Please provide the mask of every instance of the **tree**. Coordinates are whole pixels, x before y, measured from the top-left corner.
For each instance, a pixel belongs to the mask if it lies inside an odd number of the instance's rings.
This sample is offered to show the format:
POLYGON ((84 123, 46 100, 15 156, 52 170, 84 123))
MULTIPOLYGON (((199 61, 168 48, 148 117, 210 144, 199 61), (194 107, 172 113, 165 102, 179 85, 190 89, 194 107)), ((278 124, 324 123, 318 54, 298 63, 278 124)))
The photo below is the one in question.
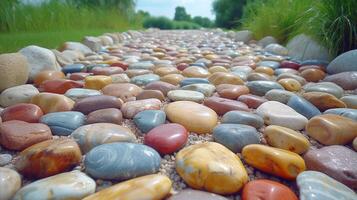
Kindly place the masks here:
POLYGON ((213 22, 208 18, 206 17, 196 16, 191 20, 195 23, 198 24, 203 27, 208 28, 213 27, 213 22))
POLYGON ((174 19, 176 21, 191 21, 191 16, 188 14, 187 13, 185 9, 185 7, 184 7, 179 6, 175 8, 175 12, 174 19))
POLYGON ((241 19, 243 12, 243 8, 246 3, 246 0, 215 0, 213 3, 213 12, 215 13, 216 17, 216 18, 215 22, 217 26, 227 28, 232 28, 240 24, 239 20, 241 19))

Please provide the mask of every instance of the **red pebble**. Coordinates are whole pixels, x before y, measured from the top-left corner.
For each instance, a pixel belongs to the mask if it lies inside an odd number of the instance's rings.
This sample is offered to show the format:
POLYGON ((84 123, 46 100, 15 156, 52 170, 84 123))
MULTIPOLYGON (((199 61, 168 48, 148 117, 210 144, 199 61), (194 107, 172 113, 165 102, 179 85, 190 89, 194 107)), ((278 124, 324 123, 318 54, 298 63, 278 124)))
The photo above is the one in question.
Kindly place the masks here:
POLYGON ((6 108, 2 111, 0 116, 4 120, 2 121, 18 120, 27 122, 31 123, 35 123, 39 121, 40 117, 42 117, 43 113, 41 109, 37 105, 33 104, 24 103, 20 103, 6 108))
POLYGON ((42 92, 47 92, 52 93, 63 94, 68 90, 72 88, 83 88, 84 84, 81 82, 74 81, 72 80, 59 79, 55 80, 48 80, 42 83, 40 86, 39 90, 42 92))

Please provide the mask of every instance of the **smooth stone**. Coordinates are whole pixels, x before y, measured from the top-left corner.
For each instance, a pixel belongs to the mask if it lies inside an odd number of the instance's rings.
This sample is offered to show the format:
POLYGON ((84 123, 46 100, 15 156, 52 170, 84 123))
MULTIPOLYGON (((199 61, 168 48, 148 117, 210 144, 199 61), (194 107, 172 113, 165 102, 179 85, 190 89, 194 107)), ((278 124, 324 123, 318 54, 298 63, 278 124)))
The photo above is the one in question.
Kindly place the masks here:
MULTIPOLYGON (((306 81, 311 82, 318 82, 323 79, 324 79, 326 75, 325 72, 319 69, 315 69, 311 68, 312 69, 307 69, 301 72, 300 75, 304 78, 305 78, 306 81)), ((334 81, 330 81, 328 82, 332 82, 334 81)))
POLYGON ((257 108, 262 104, 268 101, 266 98, 255 95, 249 94, 245 95, 243 95, 239 96, 237 100, 244 103, 250 108, 256 109, 257 108))
POLYGON ((115 143, 103 144, 96 147, 92 149, 86 155, 84 162, 86 168, 86 172, 95 178, 115 180, 124 180, 131 179, 136 177, 155 173, 159 170, 161 159, 160 155, 156 151, 150 147, 145 145, 139 144, 121 142, 119 143, 115 143))
POLYGON ((122 101, 116 97, 104 95, 99 95, 97 96, 92 96, 81 99, 77 101, 74 105, 72 110, 81 112, 86 115, 94 111, 102 109, 111 108, 115 108, 120 109, 122 106, 122 101))
POLYGON ((213 66, 208 69, 208 70, 210 73, 221 72, 228 72, 228 71, 225 67, 221 66, 213 66))
POLYGON ((297 112, 304 116, 308 119, 310 119, 315 116, 320 115, 322 114, 316 106, 305 99, 304 98, 297 95, 293 95, 289 100, 287 103, 288 106, 292 108, 297 112))
POLYGON ((154 174, 152 175, 148 175, 136 178, 116 184, 108 188, 102 190, 98 192, 83 199, 84 200, 96 200, 100 199, 113 200, 123 199, 128 200, 141 200, 145 199, 152 200, 156 200, 163 199, 170 193, 172 184, 171 180, 165 175, 154 174))
POLYGON ((106 123, 121 124, 123 120, 122 113, 119 109, 115 108, 105 108, 107 109, 102 109, 94 111, 88 114, 87 118, 86 120, 87 124, 101 123, 106 123))
POLYGON ((128 83, 130 82, 130 78, 125 74, 114 74, 109 76, 112 78, 112 83, 128 83))
POLYGON ((0 167, 0 186, 1 190, 0 197, 1 200, 10 200, 20 188, 21 186, 21 178, 19 174, 14 170, 8 168, 0 167))
POLYGON ((261 67, 257 67, 254 71, 257 73, 262 73, 270 76, 274 75, 274 70, 272 68, 268 67, 260 66, 261 67))
POLYGON ((228 84, 239 85, 243 85, 244 83, 242 79, 238 76, 230 73, 222 72, 216 72, 208 77, 209 82, 216 86, 222 84, 228 84))
POLYGON ((78 73, 74 73, 69 75, 69 79, 72 80, 77 81, 81 81, 85 79, 85 77, 92 75, 91 73, 79 72, 78 73))
POLYGON ((304 129, 304 128, 308 121, 308 119, 302 115, 297 112, 293 109, 286 105, 276 101, 269 101, 264 103, 256 109, 256 113, 261 116, 264 120, 265 124, 270 125, 277 125, 281 126, 295 130, 299 130, 304 129), (290 123, 293 121, 295 123, 290 123))
POLYGON ((141 75, 153 73, 151 72, 153 71, 141 69, 129 69, 125 71, 125 72, 129 78, 130 78, 141 75))
POLYGON ((259 144, 260 142, 259 134, 255 128, 254 127, 242 124, 221 124, 217 126, 216 126, 213 131, 213 140, 223 145, 235 153, 240 153, 243 148, 247 145, 252 144, 259 144))
POLYGON ((136 97, 137 100, 148 99, 153 98, 161 100, 159 101, 164 101, 165 99, 165 97, 163 93, 159 90, 143 90, 143 91, 139 93, 136 97))
POLYGON ((242 95, 249 94, 249 88, 243 85, 224 84, 221 84, 216 87, 217 93, 218 93, 220 97, 230 99, 236 99, 242 95))
POLYGON ((324 173, 329 176, 344 184, 352 189, 356 190, 357 186, 357 170, 356 166, 357 162, 357 156, 356 152, 346 147, 339 145, 331 145, 333 146, 328 146, 318 149, 314 150, 310 150, 303 156, 307 166, 307 169, 317 171, 324 173))
POLYGON ((314 105, 322 111, 323 111, 334 108, 345 108, 347 107, 345 103, 334 96, 328 93, 322 92, 308 92, 303 94, 303 97, 314 105))
POLYGON ((149 70, 153 68, 154 66, 154 64, 150 62, 138 62, 130 64, 129 65, 128 69, 145 69, 149 70))
MULTIPOLYGON (((272 77, 271 76, 264 73, 251 73, 247 76, 246 80, 249 81, 271 81, 272 79, 272 77)), ((270 67, 269 69, 271 69, 270 67)))
POLYGON ((139 87, 138 86, 131 83, 121 83, 117 84, 110 84, 103 88, 102 90, 103 94, 120 98, 125 102, 134 97, 135 97, 140 94, 143 90, 139 87))
POLYGON ((195 66, 191 66, 186 68, 182 71, 182 75, 186 77, 199 78, 206 78, 212 74, 205 69, 201 67, 195 66))
POLYGON ((8 164, 12 161, 13 156, 10 154, 0 154, 0 167, 3 166, 7 165, 8 164))
POLYGON ((243 72, 248 74, 249 73, 253 71, 254 70, 250 67, 248 66, 236 66, 229 69, 233 72, 243 72))
POLYGON ((84 98, 93 96, 97 96, 101 95, 101 92, 97 90, 90 89, 78 88, 74 88, 67 90, 65 94, 64 95, 69 98, 73 100, 73 101, 77 101, 84 98))
POLYGON ((160 79, 161 81, 169 83, 175 85, 179 85, 180 83, 184 78, 185 77, 180 74, 167 74, 169 75, 162 76, 160 79))
POLYGON ((82 126, 72 132, 71 137, 77 142, 80 147, 82 152, 85 153, 89 152, 92 149, 97 146, 104 144, 118 142, 124 142, 135 143, 136 137, 131 130, 125 127, 118 125, 110 123, 96 123, 82 126))
POLYGON ((289 151, 277 148, 267 146, 258 144, 252 144, 244 147, 242 151, 242 155, 245 162, 254 167, 269 174, 270 174, 286 179, 290 180, 294 180, 297 176, 300 173, 306 169, 305 163, 303 158, 297 154, 289 151))
POLYGON ((258 45, 263 46, 261 47, 265 47, 270 44, 277 43, 277 40, 273 37, 271 36, 267 36, 258 41, 258 45))
POLYGON ((298 154, 302 154, 308 150, 310 146, 310 142, 300 133, 291 129, 285 127, 273 125, 269 125, 271 126, 266 127, 264 131, 264 135, 268 144, 274 147, 291 151, 298 154))
POLYGON ((275 75, 278 76, 282 74, 288 74, 286 73, 292 74, 296 74, 296 75, 300 73, 297 71, 298 70, 287 68, 278 68, 280 69, 275 69, 274 72, 275 75))
POLYGON ((331 82, 320 82, 318 83, 309 83, 305 85, 304 84, 303 90, 304 88, 305 92, 323 92, 331 94, 338 98, 341 98, 343 95, 343 89, 339 86, 331 82))
POLYGON ((91 71, 92 74, 93 72, 93 75, 103 75, 108 76, 116 74, 120 74, 124 72, 124 70, 122 68, 118 67, 105 67, 107 68, 99 67, 94 67, 91 71))
POLYGON ((171 154, 177 151, 183 147, 186 143, 188 139, 188 133, 186 129, 186 128, 179 124, 174 123, 171 123, 167 124, 163 124, 156 127, 152 129, 145 135, 144 140, 144 144, 145 144, 153 148, 161 154, 171 154))
POLYGON ((326 68, 329 63, 327 60, 328 59, 308 59, 310 60, 305 60, 300 63, 302 66, 311 65, 315 65, 320 66, 324 68, 326 68))
POLYGON ((42 110, 37 105, 24 103, 18 103, 20 104, 13 105, 8 107, 1 111, 0 112, 0 116, 2 119, 2 121, 18 120, 27 122, 32 123, 37 123, 43 114, 42 110))
POLYGON ((22 188, 17 192, 13 199, 16 200, 30 200, 37 199, 35 200, 48 199, 81 199, 95 192, 96 184, 94 180, 89 177, 85 174, 79 171, 74 171, 58 174, 53 176, 38 180, 27 185, 22 188))
POLYGON ((242 200, 275 200, 283 198, 285 200, 298 200, 298 198, 292 190, 288 187, 278 182, 265 179, 261 179, 259 180, 255 180, 251 181, 244 186, 242 194, 242 200))
POLYGON ((208 192, 197 190, 188 189, 184 189, 170 197, 166 200, 188 200, 186 199, 195 200, 229 200, 223 196, 216 194, 208 192))
POLYGON ((340 100, 346 104, 347 108, 350 108, 357 109, 357 95, 347 95, 349 96, 345 96, 340 99, 340 100))
POLYGON ((169 103, 165 108, 165 112, 168 118, 171 122, 180 124, 184 126, 188 131, 193 132, 200 134, 211 133, 213 129, 216 125, 218 121, 218 117, 215 111, 207 107, 197 103, 189 101, 176 101, 178 102, 169 103))
POLYGON ((49 126, 51 130, 54 135, 64 136, 68 136, 69 135, 76 129, 84 124, 85 122, 86 117, 81 112, 71 111, 68 111, 64 112, 60 112, 50 113, 45 115, 41 117, 40 122, 49 126))
POLYGON ((83 88, 84 84, 82 82, 70 80, 60 79, 56 79, 58 80, 49 80, 45 81, 39 86, 39 90, 42 92, 56 93, 59 94, 65 94, 67 90, 74 88, 83 88))
POLYGON ((279 67, 284 68, 289 68, 297 70, 302 66, 298 63, 293 61, 285 60, 280 63, 282 65, 279 67))
POLYGON ((160 80, 160 76, 159 76, 155 74, 144 74, 146 75, 142 75, 136 76, 131 78, 131 83, 133 83, 140 86, 144 86, 152 82, 158 81, 160 80))
POLYGON ((49 80, 64 79, 65 79, 65 75, 64 73, 60 71, 50 70, 46 70, 38 73, 35 77, 34 81, 35 85, 39 86, 40 85, 45 81, 49 80))
POLYGON ((22 150, 32 145, 52 138, 51 130, 47 125, 39 123, 28 123, 23 121, 14 120, 10 121, 4 122, 0 124, 0 141, 1 145, 11 150, 22 150))
POLYGON ((69 98, 65 96, 60 94, 46 93, 40 93, 34 96, 33 96, 30 102, 31 103, 36 105, 40 107, 44 114, 55 112, 68 111, 72 110, 73 107, 75 102, 69 98))
POLYGON ((300 192, 300 199, 305 200, 322 200, 326 199, 335 200, 345 199, 352 200, 357 198, 356 193, 345 185, 339 182, 323 173, 316 171, 306 171, 299 174, 296 181, 300 192))
POLYGON ((282 46, 278 44, 270 44, 268 45, 263 49, 267 52, 277 55, 287 56, 288 54, 288 49, 283 46, 282 46))
POLYGON ((180 83, 180 85, 181 87, 192 84, 196 84, 201 83, 206 84, 210 84, 209 80, 205 78, 184 78, 180 83))
POLYGON ((65 74, 71 73, 84 72, 86 71, 86 68, 84 64, 69 64, 71 65, 66 65, 62 67, 62 72, 65 74))
POLYGON ((279 84, 283 86, 286 90, 294 92, 299 91, 301 89, 301 85, 297 80, 290 78, 283 78, 285 79, 280 79, 278 82, 279 84))
POLYGON ((121 109, 122 112, 124 117, 128 119, 131 119, 138 113, 145 110, 159 110, 162 104, 160 100, 156 99, 145 99, 143 100, 130 101, 125 103, 124 103, 121 109))
POLYGON ((330 56, 327 48, 321 45, 320 43, 309 36, 305 34, 298 34, 289 40, 286 46, 289 51, 288 55, 292 57, 293 59, 297 59, 303 61, 303 63, 301 64, 308 63, 319 63, 318 60, 310 60, 312 59, 329 60, 330 56))
POLYGON ((177 89, 177 87, 176 86, 169 83, 168 83, 161 81, 158 81, 150 83, 145 86, 145 90, 159 90, 166 96, 168 92, 172 90, 177 89))
POLYGON ((220 194, 231 194, 239 191, 248 180, 248 175, 243 165, 238 156, 222 145, 214 142, 208 142, 204 143, 191 145, 183 149, 176 154, 176 170, 183 180, 192 188, 220 194))
POLYGON ((353 90, 357 89, 357 71, 352 71, 350 72, 343 72, 332 75, 326 77, 323 81, 330 82, 332 82, 338 85, 344 89, 347 90, 353 90))
POLYGON ((8 88, 14 87, 15 86, 24 84, 27 82, 29 73, 29 65, 28 61, 25 56, 19 53, 11 53, 7 54, 1 54, 0 57, 0 92, 8 88))
POLYGON ((39 93, 38 89, 34 87, 35 86, 28 84, 24 84, 26 85, 21 85, 8 88, 1 93, 0 96, 0 105, 6 107, 18 104, 19 103, 29 103, 31 100, 31 98, 39 93))
POLYGON ((293 79, 299 82, 301 84, 299 85, 304 85, 306 84, 306 80, 302 77, 298 75, 290 73, 284 73, 280 74, 277 78, 277 81, 280 81, 282 79, 293 79))
POLYGON ((60 51, 71 50, 82 53, 84 55, 90 54, 93 53, 91 49, 85 45, 79 42, 66 42, 62 44, 59 49, 60 51))
POLYGON ((212 96, 213 97, 206 98, 204 101, 204 105, 210 108, 215 111, 218 115, 223 115, 228 112, 234 110, 245 111, 249 111, 249 109, 247 105, 239 101, 228 99, 212 96))
POLYGON ((184 86, 179 89, 184 90, 190 90, 199 92, 203 94, 204 94, 205 97, 209 97, 213 95, 213 94, 216 89, 217 88, 213 85, 209 84, 204 84, 200 83, 202 84, 192 84, 184 86))
POLYGON ((333 60, 331 61, 327 67, 327 72, 330 74, 335 74, 343 72, 357 71, 356 62, 357 64, 357 50, 354 49, 346 52, 338 56, 333 60))
POLYGON ((273 69, 276 69, 280 67, 280 63, 275 61, 261 61, 259 64, 258 62, 258 66, 262 66, 269 67, 273 69))
POLYGON ((263 120, 260 116, 249 112, 241 111, 230 111, 226 113, 222 116, 221 123, 226 124, 243 124, 247 125, 252 126, 258 129, 262 127, 264 125, 264 121, 263 120))
POLYGON ((112 83, 112 78, 109 76, 100 75, 96 75, 94 76, 89 76, 85 77, 85 88, 89 89, 100 90, 106 86, 112 83))
POLYGON ((335 144, 343 145, 351 142, 357 135, 357 122, 351 119, 337 115, 331 114, 325 114, 323 115, 317 116, 309 120, 306 126, 306 131, 308 135, 323 144, 328 145, 337 145, 335 144))
POLYGON ((55 54, 50 50, 48 49, 33 45, 20 49, 22 50, 18 51, 27 58, 28 65, 29 69, 29 80, 33 80, 39 72, 46 70, 49 70, 60 71, 61 69, 60 65, 57 62, 55 54))
POLYGON ((71 170, 74 167, 80 164, 82 157, 82 155, 79 147, 75 141, 71 139, 63 139, 48 140, 38 143, 27 148, 21 152, 15 160, 15 167, 20 173, 26 177, 31 178, 42 178, 50 176, 71 170))
POLYGON ((191 101, 199 103, 203 101, 205 97, 203 93, 195 91, 187 90, 172 90, 167 93, 168 98, 172 101, 191 101))
POLYGON ((271 81, 250 81, 252 82, 247 82, 246 85, 249 89, 251 94, 257 95, 259 96, 263 96, 269 91, 275 89, 279 89, 284 90, 284 89, 279 83, 271 81))
POLYGON ((135 124, 140 130, 142 133, 146 133, 158 126, 165 123, 166 119, 166 115, 164 111, 158 110, 145 110, 138 113, 134 116, 133 120, 135 124))
POLYGON ((265 94, 265 98, 269 100, 270 101, 277 101, 284 104, 287 104, 290 98, 295 95, 294 93, 289 91, 278 89, 274 89, 269 91, 265 94))
POLYGON ((175 74, 180 73, 178 69, 175 67, 167 66, 163 66, 165 67, 159 67, 155 69, 154 68, 154 73, 160 76, 160 77, 170 74, 175 74))
POLYGON ((323 114, 332 114, 339 115, 343 117, 349 118, 355 121, 357 121, 357 109, 341 108, 337 108, 333 109, 330 109, 325 111, 323 114))

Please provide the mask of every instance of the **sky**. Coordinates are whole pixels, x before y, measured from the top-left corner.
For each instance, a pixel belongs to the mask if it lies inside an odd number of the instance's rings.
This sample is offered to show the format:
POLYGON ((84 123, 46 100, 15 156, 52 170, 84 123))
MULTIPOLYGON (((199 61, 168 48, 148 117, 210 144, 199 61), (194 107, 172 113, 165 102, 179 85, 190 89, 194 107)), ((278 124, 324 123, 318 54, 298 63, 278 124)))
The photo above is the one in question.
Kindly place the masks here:
POLYGON ((192 17, 196 16, 200 16, 207 17, 214 20, 214 16, 211 11, 212 9, 212 4, 213 0, 137 0, 136 9, 139 10, 149 11, 150 15, 157 16, 164 16, 168 17, 172 19, 174 17, 175 9, 178 6, 182 6, 186 8, 186 12, 192 16, 192 17))

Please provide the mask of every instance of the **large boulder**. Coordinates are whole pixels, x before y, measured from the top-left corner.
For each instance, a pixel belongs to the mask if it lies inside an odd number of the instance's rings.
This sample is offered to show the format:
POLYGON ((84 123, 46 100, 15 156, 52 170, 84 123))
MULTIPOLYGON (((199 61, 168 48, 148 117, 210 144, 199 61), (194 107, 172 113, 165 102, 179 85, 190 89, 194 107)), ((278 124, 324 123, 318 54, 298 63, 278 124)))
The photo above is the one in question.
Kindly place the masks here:
POLYGON ((357 71, 357 49, 356 49, 344 53, 335 58, 327 67, 327 72, 331 74, 335 74, 343 72, 353 71, 357 71))
POLYGON ((235 40, 237 41, 241 41, 242 42, 247 43, 251 40, 253 39, 253 33, 251 31, 247 30, 244 30, 236 32, 235 36, 235 40))
POLYGON ((264 49, 265 51, 270 53, 272 54, 284 56, 288 55, 288 49, 285 48, 285 47, 275 43, 267 45, 264 49))
POLYGON ((101 39, 97 38, 99 37, 85 36, 82 42, 82 43, 87 46, 93 51, 98 52, 102 49, 101 39))
POLYGON ((270 44, 278 43, 278 42, 274 37, 270 36, 267 36, 258 41, 258 45, 263 46, 261 47, 265 47, 269 45, 270 44))
POLYGON ((8 88, 15 86, 24 84, 27 82, 29 73, 28 64, 26 57, 19 53, 11 53, 7 54, 1 54, 0 57, 0 92, 8 88))
POLYGON ((321 60, 328 61, 330 60, 330 56, 327 49, 323 46, 318 43, 308 36, 304 34, 300 34, 291 39, 286 46, 289 51, 288 55, 295 59, 303 61, 308 60, 321 60))
POLYGON ((37 46, 33 45, 24 48, 19 51, 19 53, 20 53, 26 57, 29 64, 29 72, 30 70, 29 76, 29 80, 33 80, 38 73, 45 70, 59 71, 62 69, 61 68, 56 59, 55 55, 51 50, 37 46))
POLYGON ((85 55, 90 54, 93 52, 89 47, 81 43, 77 42, 65 42, 59 49, 60 51, 71 50, 77 51, 80 52, 85 55))

